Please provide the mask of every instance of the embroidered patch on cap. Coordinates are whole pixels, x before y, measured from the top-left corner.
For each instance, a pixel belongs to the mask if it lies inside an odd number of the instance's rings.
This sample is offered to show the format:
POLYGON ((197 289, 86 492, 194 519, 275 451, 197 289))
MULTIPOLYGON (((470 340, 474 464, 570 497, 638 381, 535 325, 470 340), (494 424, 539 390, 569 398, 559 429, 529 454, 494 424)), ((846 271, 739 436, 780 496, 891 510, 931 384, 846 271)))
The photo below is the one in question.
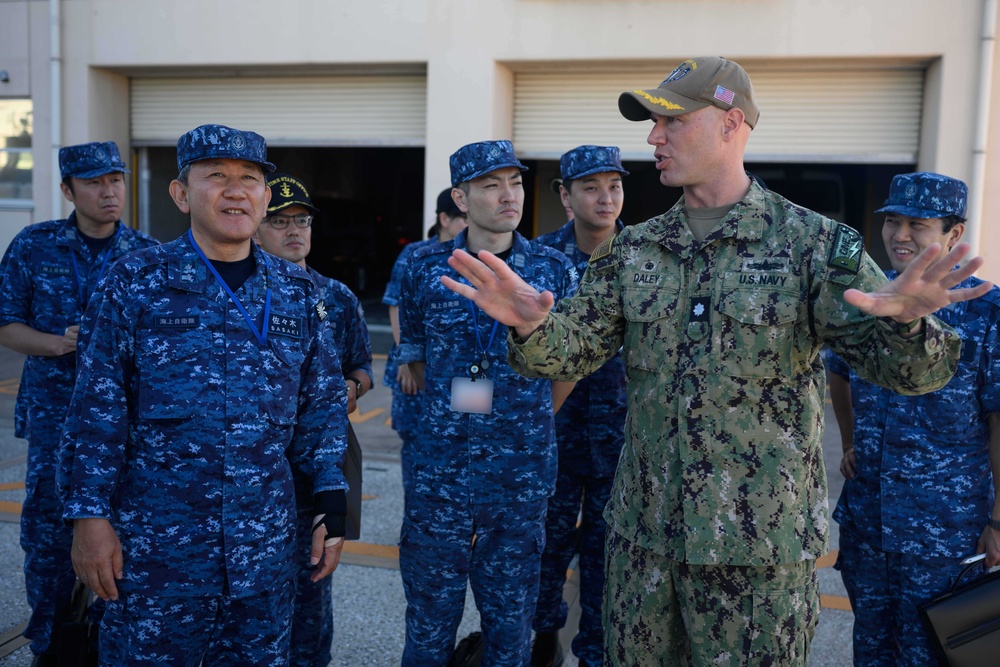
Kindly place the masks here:
POLYGON ((286 337, 297 338, 302 338, 302 318, 289 316, 278 313, 271 313, 269 318, 268 333, 286 337))
POLYGON ((734 100, 734 92, 725 88, 721 86, 717 86, 713 97, 727 104, 732 104, 734 100))
POLYGON ((849 226, 842 224, 838 224, 836 234, 831 249, 828 263, 829 267, 839 268, 854 274, 858 273, 863 252, 863 241, 859 233, 849 226))

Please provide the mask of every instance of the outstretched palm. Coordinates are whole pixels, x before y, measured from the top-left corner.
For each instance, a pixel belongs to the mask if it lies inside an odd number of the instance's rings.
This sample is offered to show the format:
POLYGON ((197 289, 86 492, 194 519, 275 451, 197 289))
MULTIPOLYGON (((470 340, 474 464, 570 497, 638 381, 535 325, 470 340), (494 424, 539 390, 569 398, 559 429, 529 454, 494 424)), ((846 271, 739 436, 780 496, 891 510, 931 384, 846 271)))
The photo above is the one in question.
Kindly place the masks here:
POLYGON ((469 282, 469 286, 444 276, 440 279, 444 285, 457 293, 470 299, 492 318, 508 326, 515 327, 519 336, 526 338, 539 326, 553 307, 554 297, 550 291, 539 292, 523 280, 501 260, 489 252, 481 252, 478 259, 461 250, 455 250, 447 262, 469 282))
POLYGON ((960 268, 952 269, 970 250, 970 244, 962 243, 942 258, 938 259, 942 249, 939 244, 932 245, 919 254, 897 278, 868 293, 853 289, 848 290, 843 294, 846 302, 875 316, 888 317, 903 323, 910 322, 930 314, 952 303, 980 297, 992 287, 991 283, 985 282, 973 288, 951 289, 973 274, 983 263, 982 257, 976 257, 960 268))

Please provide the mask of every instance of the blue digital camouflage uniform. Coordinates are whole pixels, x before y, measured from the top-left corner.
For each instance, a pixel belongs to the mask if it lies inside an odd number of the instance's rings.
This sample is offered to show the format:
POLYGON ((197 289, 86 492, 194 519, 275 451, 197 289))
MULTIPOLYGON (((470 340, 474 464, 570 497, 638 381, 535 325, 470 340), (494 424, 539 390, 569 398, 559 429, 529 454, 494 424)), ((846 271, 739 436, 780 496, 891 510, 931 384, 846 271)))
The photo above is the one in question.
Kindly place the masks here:
POLYGON ((185 236, 169 244, 130 255, 111 270, 81 329, 81 364, 61 450, 60 484, 67 520, 98 516, 110 519, 122 543, 124 566, 118 601, 111 601, 102 627, 101 654, 135 661, 169 659, 185 664, 212 659, 216 652, 240 651, 228 664, 287 664, 296 559, 293 469, 310 479, 315 492, 347 489, 341 468, 346 447, 346 391, 328 318, 322 319, 318 295, 306 271, 288 262, 270 260, 253 244, 256 270, 236 293, 257 328, 263 329, 266 292, 271 291, 266 340, 262 344, 185 236), (263 632, 253 617, 242 617, 240 609, 258 616, 269 608, 280 622, 263 632), (210 639, 210 653, 203 652, 212 623, 225 623, 227 636, 210 639), (193 634, 187 621, 192 609, 200 610, 191 618, 203 631, 193 634))
MULTIPOLYGON (((394 342, 386 361, 383 385, 392 389, 391 419, 392 426, 402 441, 401 451, 405 452, 411 445, 416 435, 422 408, 423 392, 411 396, 402 392, 397 379, 398 365, 397 359, 398 347, 394 342)), ((419 248, 437 243, 437 237, 413 242, 403 247, 394 263, 382 300, 383 305, 399 308, 402 283, 407 263, 413 252, 419 248)), ((405 494, 409 488, 409 472, 404 463, 409 460, 410 456, 403 456, 402 482, 405 494)))
MULTIPOLYGON (((828 371, 850 379, 854 419, 855 478, 847 479, 833 517, 841 525, 839 565, 855 613, 854 636, 855 665, 937 665, 916 606, 946 592, 961 569, 958 559, 975 553, 977 541, 993 508, 994 490, 990 466, 988 416, 1000 409, 1000 289, 994 288, 981 298, 949 305, 935 315, 956 330, 962 338, 962 353, 955 376, 943 389, 920 396, 904 396, 862 380, 835 354, 826 355, 828 371)), ((983 281, 969 277, 955 289, 975 287, 983 281)))
MULTIPOLYGON (((578 633, 572 643, 573 654, 588 664, 601 665, 603 651, 603 632, 601 624, 601 607, 604 585, 606 524, 602 513, 611 493, 611 485, 624 441, 624 427, 627 408, 624 365, 620 354, 616 354, 595 372, 577 383, 555 417, 558 452, 558 471, 555 492, 549 500, 546 521, 546 544, 542 560, 539 594, 533 625, 535 632, 556 632, 567 624, 568 606, 562 597, 567 569, 575 553, 579 553, 581 615, 578 633)), ((573 221, 557 230, 537 238, 534 242, 559 250, 571 260, 582 276, 591 257, 577 248, 573 221)), ((617 232, 624 228, 619 222, 617 232)))
MULTIPOLYGON (((32 639, 31 649, 36 655, 48 651, 58 611, 68 603, 75 579, 70 558, 72 531, 62 520, 62 509, 55 486, 58 445, 75 378, 76 354, 57 357, 29 356, 25 358, 15 409, 15 436, 28 440, 28 456, 25 483, 26 495, 21 514, 21 546, 25 553, 24 571, 27 595, 32 611, 24 636, 32 639)), ((62 335, 68 326, 79 324, 87 304, 101 276, 113 262, 126 253, 157 244, 152 238, 119 222, 112 240, 94 257, 77 229, 75 211, 66 219, 39 223, 24 228, 9 245, 0 264, 0 326, 19 322, 44 333, 62 335)))
MULTIPOLYGON (((505 328, 440 283, 442 274, 461 279, 446 263, 454 248, 467 249, 465 230, 452 241, 418 248, 410 258, 402 287, 400 363, 425 362, 423 413, 414 445, 403 455, 411 476, 400 540, 400 567, 408 603, 403 665, 445 665, 451 653, 463 611, 467 581, 471 583, 482 619, 484 646, 483 667, 526 664, 530 650, 530 626, 536 601, 541 553, 543 548, 546 499, 553 491, 557 466, 550 382, 524 379, 506 364, 505 328), (489 364, 483 375, 494 382, 492 411, 487 415, 451 411, 452 378, 470 378, 470 366, 482 361, 472 312, 489 364), (498 331, 491 346, 488 342, 495 327, 498 331)), ((531 244, 516 232, 507 264, 535 288, 550 290, 558 299, 576 290, 575 267, 559 252, 531 244)))
POLYGON ((824 377, 818 350, 826 343, 867 377, 905 393, 927 392, 948 383, 958 357, 958 335, 930 316, 921 335, 903 340, 889 324, 848 305, 842 297, 848 287, 870 291, 886 280, 853 230, 800 207, 755 184, 700 244, 688 229, 684 197, 666 214, 627 229, 594 252, 578 294, 563 301, 527 341, 511 341, 509 360, 517 372, 567 381, 586 376, 622 348, 628 381, 626 439, 606 515, 612 535, 604 607, 605 665, 673 665, 687 654, 705 663, 802 664, 818 615, 818 588, 812 563, 828 549, 827 487, 821 447, 824 377), (681 570, 692 587, 675 594, 684 610, 717 620, 685 631, 675 610, 643 608, 643 598, 663 594, 676 581, 671 572, 681 570), (728 631, 753 642, 727 652, 728 631), (752 588, 730 585, 747 579, 761 584, 752 588), (754 618, 747 632, 747 612, 754 618))
MULTIPOLYGON (((329 578, 314 582, 310 580, 313 570, 310 560, 312 541, 312 522, 317 513, 313 507, 312 483, 304 474, 295 474, 299 563, 291 635, 291 664, 301 667, 325 667, 329 661, 334 632, 331 582, 329 578)), ((308 272, 318 288, 325 307, 344 376, 355 370, 362 370, 371 377, 372 356, 369 335, 362 307, 358 299, 346 285, 308 268, 308 272)))

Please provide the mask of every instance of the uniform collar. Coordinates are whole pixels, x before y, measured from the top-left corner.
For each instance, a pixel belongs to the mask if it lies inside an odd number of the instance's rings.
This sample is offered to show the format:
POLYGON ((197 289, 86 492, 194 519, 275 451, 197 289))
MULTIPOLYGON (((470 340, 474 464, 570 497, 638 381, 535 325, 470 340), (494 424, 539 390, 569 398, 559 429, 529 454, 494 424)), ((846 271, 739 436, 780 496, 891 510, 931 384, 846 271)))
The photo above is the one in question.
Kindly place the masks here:
POLYGON ((700 244, 694 237, 687 223, 686 201, 684 196, 666 213, 655 219, 653 233, 658 242, 670 251, 685 259, 691 257, 704 246, 721 239, 730 238, 751 242, 761 240, 763 232, 765 212, 764 201, 764 190, 753 180, 749 189, 742 199, 734 205, 717 227, 713 229, 700 244))
MULTIPOLYGON (((205 292, 208 281, 209 271, 188 240, 186 234, 180 237, 177 242, 182 251, 170 259, 168 267, 168 283, 171 287, 182 291, 195 292, 205 292)), ((263 299, 265 294, 265 283, 269 280, 273 280, 273 276, 264 277, 265 267, 263 252, 257 244, 251 240, 251 250, 255 259, 255 273, 244 284, 241 288, 247 296, 247 302, 253 302, 263 299)), ((272 265, 279 260, 271 260, 272 265)))
MULTIPOLYGON (((71 247, 81 249, 86 247, 86 243, 78 227, 76 213, 74 209, 66 219, 62 221, 63 225, 61 232, 57 235, 56 242, 56 246, 67 247, 71 247)), ((121 246, 122 250, 129 250, 128 244, 123 242, 122 227, 121 219, 115 222, 115 230, 107 247, 112 247, 121 246)))
MULTIPOLYGON (((565 224, 555 232, 562 252, 572 259, 574 253, 578 251, 578 247, 576 242, 575 219, 565 224)), ((618 234, 624 229, 624 224, 619 218, 615 224, 614 236, 618 234)))
MULTIPOLYGON (((510 255, 506 262, 508 265, 517 266, 524 266, 526 261, 526 257, 532 254, 529 242, 521 235, 517 231, 513 231, 513 242, 510 255)), ((454 248, 463 250, 472 254, 467 245, 467 229, 463 229, 453 240, 454 248)))

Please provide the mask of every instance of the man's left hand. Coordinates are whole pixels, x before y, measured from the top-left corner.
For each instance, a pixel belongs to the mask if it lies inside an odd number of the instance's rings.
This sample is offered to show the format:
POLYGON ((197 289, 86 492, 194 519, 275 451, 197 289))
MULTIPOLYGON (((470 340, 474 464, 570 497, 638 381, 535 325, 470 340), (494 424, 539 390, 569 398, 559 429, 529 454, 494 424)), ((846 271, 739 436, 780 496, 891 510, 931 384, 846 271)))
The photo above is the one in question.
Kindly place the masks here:
POLYGON ((978 541, 976 553, 986 553, 985 568, 991 568, 1000 565, 1000 531, 995 530, 987 525, 984 529, 978 541))
POLYGON ((338 566, 345 539, 341 537, 327 539, 327 531, 325 525, 319 525, 314 530, 312 534, 311 563, 317 568, 310 578, 312 582, 316 582, 331 574, 338 566))
POLYGON ((964 266, 952 269, 969 251, 971 247, 968 243, 961 243, 940 260, 941 248, 940 244, 933 244, 918 255, 896 279, 888 282, 872 292, 867 293, 854 289, 848 290, 843 294, 846 302, 874 316, 891 318, 901 323, 909 323, 931 314, 952 303, 978 298, 990 290, 993 283, 985 282, 974 288, 951 289, 973 274, 983 263, 981 256, 971 260, 964 266))
POLYGON ((346 385, 348 401, 347 402, 347 411, 349 415, 357 409, 358 387, 356 383, 350 380, 346 380, 346 385))

